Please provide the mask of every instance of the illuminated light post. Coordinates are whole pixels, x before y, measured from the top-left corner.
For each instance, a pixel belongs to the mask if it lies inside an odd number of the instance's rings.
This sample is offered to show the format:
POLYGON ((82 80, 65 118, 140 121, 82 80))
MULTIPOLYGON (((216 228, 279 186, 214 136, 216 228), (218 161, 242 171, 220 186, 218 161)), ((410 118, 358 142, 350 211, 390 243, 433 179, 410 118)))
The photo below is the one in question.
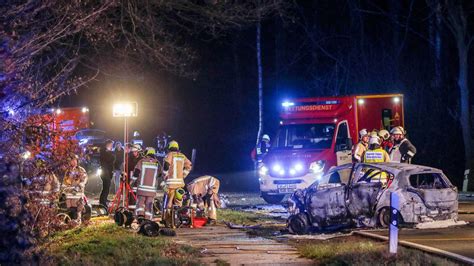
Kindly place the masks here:
MULTIPOLYGON (((137 117, 138 113, 138 104, 135 102, 121 102, 113 105, 113 117, 117 117, 124 118, 124 149, 128 139, 128 118, 133 117, 137 117)), ((124 151, 124 171, 126 174, 126 179, 123 181, 128 183, 129 176, 128 169, 128 164, 127 160, 128 154, 124 151)), ((126 197, 126 189, 123 189, 122 207, 126 207, 125 199, 126 197)))

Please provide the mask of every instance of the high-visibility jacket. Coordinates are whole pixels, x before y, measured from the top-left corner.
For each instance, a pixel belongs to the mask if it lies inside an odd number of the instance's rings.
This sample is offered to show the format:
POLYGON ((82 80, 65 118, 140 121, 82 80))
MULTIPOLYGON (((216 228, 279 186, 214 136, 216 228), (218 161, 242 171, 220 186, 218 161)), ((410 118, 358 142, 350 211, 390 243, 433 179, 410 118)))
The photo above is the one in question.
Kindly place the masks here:
POLYGON ((188 175, 192 168, 192 164, 190 160, 183 154, 179 152, 173 151, 168 153, 164 159, 165 165, 164 173, 166 177, 164 177, 167 188, 172 189, 185 187, 184 179, 188 175))
POLYGON ((370 149, 365 152, 363 156, 363 162, 366 163, 377 163, 390 162, 390 158, 387 152, 382 148, 376 148, 378 149, 370 150, 370 149))
POLYGON ((132 177, 132 182, 136 183, 137 191, 137 196, 155 197, 158 187, 158 175, 160 170, 160 165, 157 159, 150 157, 145 157, 138 162, 134 170, 134 173, 132 177))
POLYGON ((67 170, 63 180, 62 188, 67 200, 68 199, 80 199, 84 197, 84 191, 88 178, 86 170, 80 166, 67 170))
POLYGON ((390 150, 390 155, 391 161, 395 162, 404 163, 411 163, 411 159, 415 156, 416 152, 416 148, 415 147, 408 139, 405 138, 398 143, 396 143, 390 150))
POLYGON ((27 183, 27 190, 30 197, 32 201, 37 202, 41 204, 47 205, 51 204, 56 197, 58 193, 60 188, 60 184, 56 176, 52 173, 46 173, 31 177, 27 183))
POLYGON ((368 144, 364 142, 360 141, 353 147, 352 155, 353 154, 352 158, 354 163, 358 162, 362 162, 362 157, 367 149, 368 148, 368 144))

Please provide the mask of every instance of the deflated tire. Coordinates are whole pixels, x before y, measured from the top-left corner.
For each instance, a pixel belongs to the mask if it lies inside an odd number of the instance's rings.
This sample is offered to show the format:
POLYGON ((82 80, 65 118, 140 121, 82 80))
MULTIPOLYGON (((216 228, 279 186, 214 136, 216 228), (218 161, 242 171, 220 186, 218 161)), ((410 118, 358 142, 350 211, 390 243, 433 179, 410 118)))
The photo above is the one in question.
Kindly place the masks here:
POLYGON ((290 233, 295 234, 301 235, 304 234, 308 234, 310 230, 310 225, 308 217, 306 213, 299 213, 295 215, 291 215, 288 220, 288 228, 290 233))

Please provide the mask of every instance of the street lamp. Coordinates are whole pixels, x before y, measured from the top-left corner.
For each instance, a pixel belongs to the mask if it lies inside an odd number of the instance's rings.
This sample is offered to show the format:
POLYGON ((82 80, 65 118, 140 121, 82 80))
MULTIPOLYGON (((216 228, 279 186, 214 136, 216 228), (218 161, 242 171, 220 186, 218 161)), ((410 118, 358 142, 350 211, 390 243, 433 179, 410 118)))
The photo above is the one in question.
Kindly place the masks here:
MULTIPOLYGON (((128 117, 137 117, 138 113, 138 106, 137 102, 120 102, 113 105, 113 117, 117 117, 124 118, 124 140, 123 144, 125 149, 125 146, 128 141, 128 117)), ((126 174, 126 179, 122 190, 123 194, 122 206, 125 207, 126 203, 125 204, 126 195, 127 191, 126 186, 128 183, 129 174, 128 169, 128 164, 127 160, 128 154, 124 151, 124 171, 126 174)))

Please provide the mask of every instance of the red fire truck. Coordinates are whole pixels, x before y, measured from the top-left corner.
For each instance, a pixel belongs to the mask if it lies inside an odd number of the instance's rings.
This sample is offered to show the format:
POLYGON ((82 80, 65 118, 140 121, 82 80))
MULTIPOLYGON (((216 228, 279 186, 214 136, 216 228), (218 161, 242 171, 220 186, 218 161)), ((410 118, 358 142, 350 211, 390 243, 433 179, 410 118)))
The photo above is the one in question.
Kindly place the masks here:
POLYGON ((279 203, 286 194, 291 194, 297 189, 305 188, 321 177, 324 172, 335 166, 350 163, 352 159, 352 147, 358 140, 358 132, 362 129, 372 130, 389 129, 395 126, 404 126, 403 95, 399 94, 389 94, 385 95, 366 95, 310 98, 297 99, 283 102, 282 106, 280 126, 277 134, 273 141, 272 147, 259 166, 259 179, 261 195, 268 203, 279 203))

